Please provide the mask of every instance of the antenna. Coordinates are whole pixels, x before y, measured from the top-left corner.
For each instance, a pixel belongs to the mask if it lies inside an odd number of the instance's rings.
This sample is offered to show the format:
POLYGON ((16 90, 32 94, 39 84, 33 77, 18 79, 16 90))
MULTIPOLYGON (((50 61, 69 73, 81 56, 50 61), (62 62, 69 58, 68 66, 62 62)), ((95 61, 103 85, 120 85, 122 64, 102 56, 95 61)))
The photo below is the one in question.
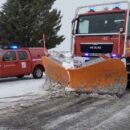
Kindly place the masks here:
POLYGON ((45 35, 43 32, 43 47, 46 48, 46 44, 45 35))

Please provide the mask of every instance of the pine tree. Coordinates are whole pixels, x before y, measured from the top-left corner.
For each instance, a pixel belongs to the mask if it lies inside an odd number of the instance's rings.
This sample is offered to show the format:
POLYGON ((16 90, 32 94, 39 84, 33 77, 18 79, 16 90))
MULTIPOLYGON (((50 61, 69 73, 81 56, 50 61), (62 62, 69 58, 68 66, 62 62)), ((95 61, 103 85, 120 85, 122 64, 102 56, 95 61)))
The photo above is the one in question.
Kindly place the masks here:
POLYGON ((46 44, 47 48, 52 48, 59 44, 64 40, 64 36, 58 36, 57 34, 60 29, 61 25, 61 21, 62 15, 61 17, 61 12, 56 9, 52 9, 52 5, 54 4, 55 0, 7 0, 7 1, 3 6, 2 10, 0 13, 0 44, 7 44, 11 42, 18 42, 22 45, 20 46, 27 46, 25 45, 32 46, 41 46, 42 42, 41 43, 42 35, 44 32, 46 36, 46 44))

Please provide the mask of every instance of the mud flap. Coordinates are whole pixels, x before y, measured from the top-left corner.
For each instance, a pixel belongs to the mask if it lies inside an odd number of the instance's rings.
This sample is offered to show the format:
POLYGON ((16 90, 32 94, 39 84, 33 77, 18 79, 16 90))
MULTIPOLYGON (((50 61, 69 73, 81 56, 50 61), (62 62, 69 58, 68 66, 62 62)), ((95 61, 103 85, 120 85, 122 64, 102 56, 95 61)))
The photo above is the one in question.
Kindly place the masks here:
POLYGON ((86 91, 95 92, 102 93, 100 92, 106 93, 110 93, 123 94, 126 88, 127 84, 127 72, 123 62, 118 59, 109 59, 102 61, 98 63, 94 63, 94 64, 82 67, 70 69, 66 69, 56 62, 51 59, 47 57, 43 57, 42 59, 46 74, 54 80, 55 80, 64 85, 67 86, 69 85, 70 87, 75 89, 76 90, 84 89, 86 91))

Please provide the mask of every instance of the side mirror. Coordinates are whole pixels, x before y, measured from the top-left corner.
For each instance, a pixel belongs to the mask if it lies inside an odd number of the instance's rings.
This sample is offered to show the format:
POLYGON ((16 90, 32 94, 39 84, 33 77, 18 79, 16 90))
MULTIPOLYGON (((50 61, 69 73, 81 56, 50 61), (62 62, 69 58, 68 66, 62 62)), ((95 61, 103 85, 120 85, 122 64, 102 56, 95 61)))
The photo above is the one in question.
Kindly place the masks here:
POLYGON ((77 18, 76 18, 72 20, 72 33, 74 36, 75 32, 75 22, 79 19, 77 18))
POLYGON ((3 57, 3 59, 1 60, 6 61, 10 61, 9 57, 3 57))

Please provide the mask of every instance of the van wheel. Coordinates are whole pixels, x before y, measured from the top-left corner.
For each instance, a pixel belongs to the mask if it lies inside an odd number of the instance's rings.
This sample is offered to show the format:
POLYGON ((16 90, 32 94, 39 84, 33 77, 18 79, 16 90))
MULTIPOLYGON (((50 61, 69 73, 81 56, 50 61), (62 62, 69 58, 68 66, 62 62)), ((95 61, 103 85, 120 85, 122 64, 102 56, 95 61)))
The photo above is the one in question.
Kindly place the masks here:
POLYGON ((24 76, 25 75, 21 75, 17 76, 17 78, 23 78, 24 76))
POLYGON ((33 72, 33 76, 35 79, 39 79, 42 78, 43 74, 43 68, 41 67, 36 67, 33 72))

